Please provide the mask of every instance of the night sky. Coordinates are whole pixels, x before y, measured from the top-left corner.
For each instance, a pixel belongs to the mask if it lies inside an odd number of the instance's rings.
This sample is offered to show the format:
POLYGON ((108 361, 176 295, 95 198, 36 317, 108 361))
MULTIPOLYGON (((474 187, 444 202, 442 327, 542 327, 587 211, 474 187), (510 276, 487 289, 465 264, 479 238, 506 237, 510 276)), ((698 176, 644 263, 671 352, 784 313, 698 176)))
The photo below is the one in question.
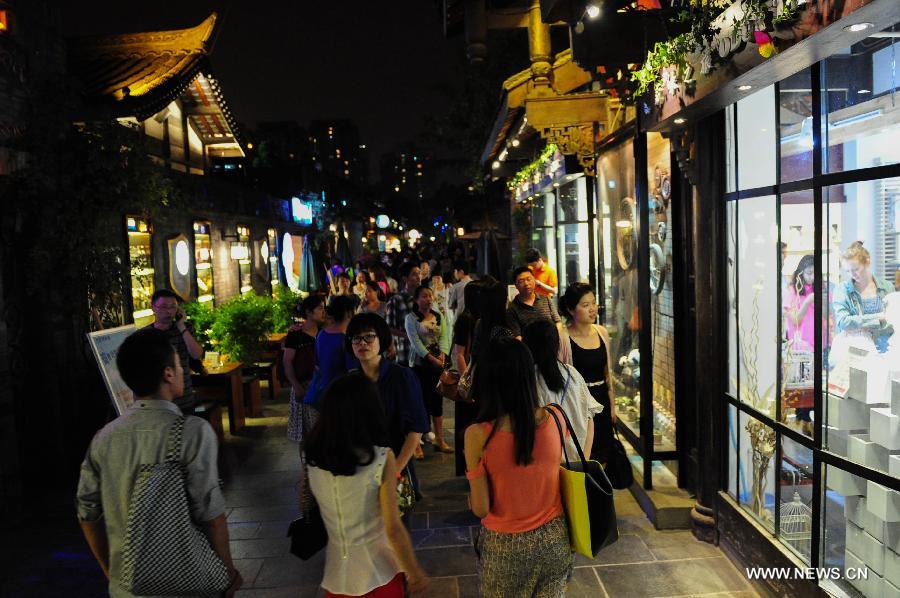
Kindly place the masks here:
POLYGON ((458 87, 464 63, 462 40, 444 38, 438 4, 433 0, 403 0, 324 2, 308 0, 256 1, 168 0, 88 0, 66 3, 62 11, 65 36, 186 28, 198 24, 212 11, 219 12, 219 31, 211 59, 228 101, 239 121, 251 127, 260 121, 295 120, 302 125, 315 118, 350 118, 359 124, 362 142, 369 146, 372 164, 377 164, 379 155, 406 141, 415 140, 423 130, 425 116, 446 111, 458 87))

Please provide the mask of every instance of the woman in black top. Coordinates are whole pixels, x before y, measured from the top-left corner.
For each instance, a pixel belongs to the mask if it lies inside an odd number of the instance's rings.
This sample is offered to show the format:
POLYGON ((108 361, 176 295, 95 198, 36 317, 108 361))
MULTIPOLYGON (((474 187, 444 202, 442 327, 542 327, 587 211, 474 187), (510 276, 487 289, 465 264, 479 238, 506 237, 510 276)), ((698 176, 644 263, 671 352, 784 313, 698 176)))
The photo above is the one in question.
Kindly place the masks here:
POLYGON ((604 407, 602 412, 594 416, 594 437, 590 452, 590 458, 605 464, 612 454, 613 442, 613 423, 615 419, 615 407, 610 398, 611 379, 609 365, 609 335, 604 327, 596 324, 598 307, 595 296, 589 284, 576 283, 569 286, 559 301, 560 310, 567 318, 567 330, 571 347, 573 365, 584 379, 593 398, 604 407))
POLYGON ((288 438, 295 442, 302 442, 303 431, 302 422, 302 402, 315 367, 315 339, 320 329, 325 323, 325 313, 324 296, 320 294, 310 294, 297 305, 297 314, 304 320, 299 328, 290 330, 285 338, 282 364, 285 376, 291 385, 290 412, 288 424, 288 438))

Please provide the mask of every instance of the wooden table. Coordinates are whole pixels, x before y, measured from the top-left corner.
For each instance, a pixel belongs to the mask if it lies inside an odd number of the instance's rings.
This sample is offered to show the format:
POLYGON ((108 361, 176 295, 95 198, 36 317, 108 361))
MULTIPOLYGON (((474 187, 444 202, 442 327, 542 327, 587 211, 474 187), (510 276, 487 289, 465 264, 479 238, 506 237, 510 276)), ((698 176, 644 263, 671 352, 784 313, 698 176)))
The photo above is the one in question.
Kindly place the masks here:
POLYGON ((192 376, 193 385, 197 388, 212 387, 217 387, 225 391, 228 410, 230 432, 234 434, 240 431, 245 424, 243 389, 243 364, 239 362, 230 362, 217 367, 207 368, 206 374, 192 376))

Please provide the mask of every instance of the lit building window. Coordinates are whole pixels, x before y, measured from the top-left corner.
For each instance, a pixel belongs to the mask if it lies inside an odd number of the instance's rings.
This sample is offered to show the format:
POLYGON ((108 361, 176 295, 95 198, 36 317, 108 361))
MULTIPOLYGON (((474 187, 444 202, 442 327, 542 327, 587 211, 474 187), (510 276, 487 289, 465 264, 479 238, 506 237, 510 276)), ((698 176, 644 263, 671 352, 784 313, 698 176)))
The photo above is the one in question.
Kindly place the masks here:
POLYGON ((5 33, 9 31, 9 25, 10 27, 9 18, 9 14, 7 10, 0 10, 0 33, 5 33))
POLYGON ((395 192, 399 192, 400 191, 400 187, 399 186, 395 186, 394 188, 395 192))
POLYGON ((344 174, 345 176, 349 176, 350 173, 349 170, 344 170, 344 174))

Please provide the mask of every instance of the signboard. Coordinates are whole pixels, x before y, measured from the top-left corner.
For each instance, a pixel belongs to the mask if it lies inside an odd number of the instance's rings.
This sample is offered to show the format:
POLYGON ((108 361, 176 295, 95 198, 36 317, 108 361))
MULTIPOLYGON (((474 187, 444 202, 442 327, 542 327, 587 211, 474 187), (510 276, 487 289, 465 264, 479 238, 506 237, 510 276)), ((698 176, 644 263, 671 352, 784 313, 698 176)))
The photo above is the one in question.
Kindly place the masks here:
POLYGON ((124 326, 93 332, 87 334, 88 340, 99 367, 112 402, 119 416, 133 403, 133 394, 121 378, 117 369, 116 360, 119 348, 124 340, 136 330, 135 325, 129 324, 124 326))

